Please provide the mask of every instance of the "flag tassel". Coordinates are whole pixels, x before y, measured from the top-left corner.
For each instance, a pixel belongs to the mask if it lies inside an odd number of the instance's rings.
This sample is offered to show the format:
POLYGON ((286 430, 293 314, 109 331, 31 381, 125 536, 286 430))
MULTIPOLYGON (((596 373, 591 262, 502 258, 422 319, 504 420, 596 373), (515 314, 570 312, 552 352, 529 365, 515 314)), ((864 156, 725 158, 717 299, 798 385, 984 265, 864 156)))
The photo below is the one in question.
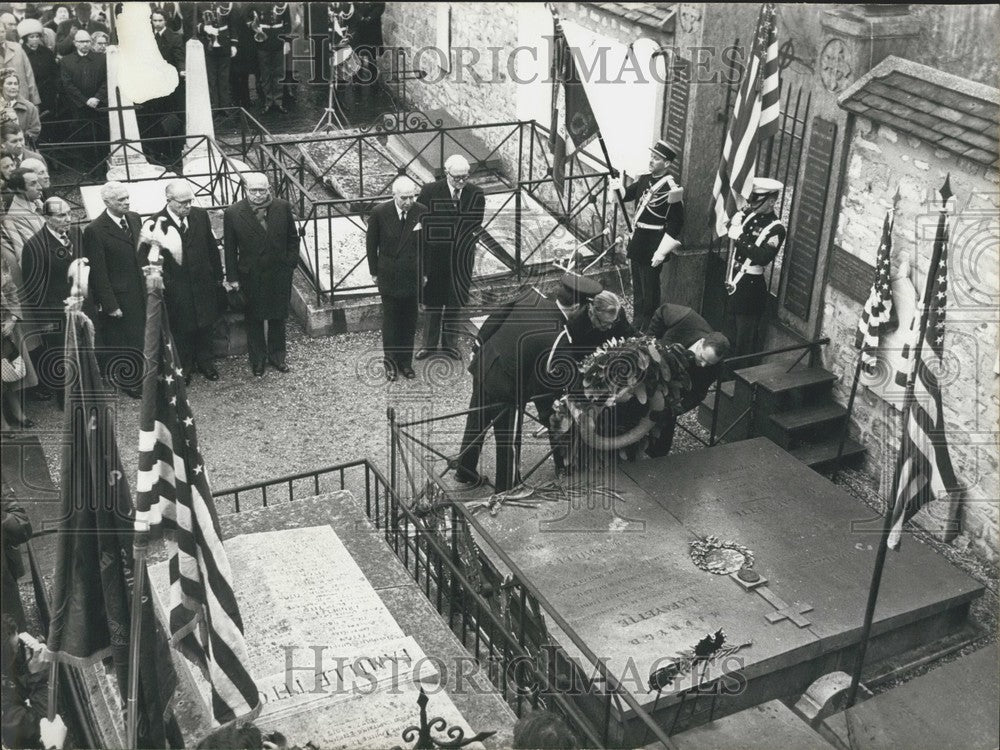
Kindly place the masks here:
MULTIPOLYGON (((888 546, 889 537, 894 521, 893 504, 897 497, 901 473, 904 461, 904 450, 898 450, 890 494, 887 498, 883 524, 867 600, 858 652, 846 701, 846 707, 850 708, 855 704, 866 654, 870 639, 874 613, 877 602, 888 546)), ((936 241, 934 247, 925 285, 918 337, 916 342, 913 360, 919 370, 930 310, 930 301, 942 255, 942 245, 936 241)), ((911 375, 908 380, 904 396, 901 418, 903 422, 901 432, 905 432, 910 405, 914 398, 915 377, 911 375)), ((950 176, 942 189, 942 223, 950 194, 950 176)))

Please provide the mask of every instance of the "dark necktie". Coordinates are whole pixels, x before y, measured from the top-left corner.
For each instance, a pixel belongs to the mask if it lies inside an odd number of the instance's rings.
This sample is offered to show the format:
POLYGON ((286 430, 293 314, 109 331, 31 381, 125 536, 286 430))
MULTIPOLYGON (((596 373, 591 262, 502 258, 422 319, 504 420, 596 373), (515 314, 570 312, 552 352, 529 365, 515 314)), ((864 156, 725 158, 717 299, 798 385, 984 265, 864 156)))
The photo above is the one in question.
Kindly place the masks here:
POLYGON ((182 218, 180 221, 180 232, 182 236, 186 234, 187 230, 187 220, 182 218))
POLYGON ((459 188, 455 188, 452 192, 452 196, 454 201, 456 205, 460 205, 460 199, 461 191, 459 188))
POLYGON ((401 223, 405 224, 407 212, 403 210, 400 215, 401 217, 401 223))
POLYGON ((119 223, 122 229, 131 239, 132 233, 127 222, 126 217, 122 216, 119 223))

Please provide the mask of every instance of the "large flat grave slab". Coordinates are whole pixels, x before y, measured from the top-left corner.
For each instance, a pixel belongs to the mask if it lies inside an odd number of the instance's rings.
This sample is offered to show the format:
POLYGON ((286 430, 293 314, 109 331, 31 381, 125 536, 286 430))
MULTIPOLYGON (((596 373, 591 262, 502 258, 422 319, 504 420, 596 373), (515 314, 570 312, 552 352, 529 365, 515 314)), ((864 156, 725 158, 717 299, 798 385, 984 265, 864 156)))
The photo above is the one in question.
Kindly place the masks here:
MULTIPOLYGON (((851 666, 859 635, 880 525, 868 508, 764 438, 626 465, 604 480, 615 485, 623 500, 610 503, 543 504, 537 509, 506 507, 495 517, 484 517, 485 529, 582 640, 664 728, 679 731, 773 699, 802 692, 820 674, 851 666), (649 674, 721 628, 731 645, 751 644, 697 674, 689 672, 658 694, 647 691, 649 674), (733 575, 716 575, 699 568, 692 559, 690 543, 712 535, 730 547, 751 550, 758 583, 743 584, 733 575), (694 689, 715 684, 714 695, 694 695, 694 689)), ((983 593, 983 587, 929 548, 909 538, 887 564, 869 652, 873 660, 967 630, 969 603, 983 593)), ((630 711, 622 710, 615 716, 623 743, 643 736, 630 711)), ((589 675, 594 671, 568 637, 549 623, 550 632, 589 675)), ((739 554, 737 549, 704 549, 709 557, 739 554)))
MULTIPOLYGON (((772 750, 776 748, 787 748, 797 750, 830 750, 833 746, 781 702, 774 700, 691 729, 672 737, 677 750, 772 750)), ((648 748, 660 748, 659 744, 655 743, 648 748)))
MULTIPOLYGON (((428 717, 440 717, 469 737, 480 731, 499 731, 485 746, 498 747, 509 741, 514 716, 481 675, 455 675, 464 651, 375 530, 369 525, 349 491, 220 517, 220 521, 245 628, 250 671, 262 696, 262 712, 255 722, 265 730, 279 730, 296 746, 311 742, 322 748, 382 748, 403 744, 402 730, 419 722, 418 696, 422 687, 429 696, 428 717), (321 691, 316 691, 316 669, 321 668, 321 691)), ((187 692, 202 695, 201 720, 191 714, 186 723, 202 730, 208 727, 207 685, 182 657, 174 658, 187 692)), ((168 585, 166 562, 149 568, 154 591, 162 608, 168 585)))
POLYGON ((986 750, 997 747, 1000 734, 1000 668, 997 643, 994 643, 971 654, 939 667, 887 692, 878 695, 828 719, 825 724, 840 738, 858 750, 889 750, 893 748, 967 748, 971 750, 986 750))

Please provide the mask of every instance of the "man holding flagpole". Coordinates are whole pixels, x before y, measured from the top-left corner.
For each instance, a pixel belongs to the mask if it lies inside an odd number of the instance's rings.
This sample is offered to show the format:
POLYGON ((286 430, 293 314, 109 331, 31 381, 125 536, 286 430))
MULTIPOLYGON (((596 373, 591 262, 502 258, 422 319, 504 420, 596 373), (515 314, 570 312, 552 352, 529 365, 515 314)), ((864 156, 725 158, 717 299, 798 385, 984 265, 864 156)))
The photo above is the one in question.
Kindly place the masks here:
POLYGON ((634 309, 633 325, 638 330, 645 330, 661 302, 661 271, 664 263, 680 245, 680 238, 684 223, 683 190, 667 172, 668 165, 676 158, 676 152, 660 139, 650 150, 649 173, 642 175, 626 189, 622 190, 621 182, 617 179, 611 180, 610 187, 620 193, 625 202, 636 201, 634 230, 627 244, 626 253, 631 265, 634 309))

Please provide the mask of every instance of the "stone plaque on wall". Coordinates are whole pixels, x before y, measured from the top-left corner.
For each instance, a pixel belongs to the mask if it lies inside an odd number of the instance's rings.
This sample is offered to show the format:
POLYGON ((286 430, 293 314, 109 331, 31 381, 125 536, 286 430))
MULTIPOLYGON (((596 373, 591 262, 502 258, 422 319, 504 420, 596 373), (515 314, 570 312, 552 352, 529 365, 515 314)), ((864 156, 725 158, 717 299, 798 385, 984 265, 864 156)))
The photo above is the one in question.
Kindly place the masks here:
POLYGON ((875 274, 874 266, 866 262, 835 244, 831 254, 830 263, 829 284, 857 302, 863 304, 867 301, 875 274))
POLYGON ((783 304, 785 309, 803 320, 808 320, 810 311, 820 249, 837 127, 835 123, 817 117, 813 119, 803 175, 798 188, 798 208, 793 230, 786 248, 787 280, 783 304))

